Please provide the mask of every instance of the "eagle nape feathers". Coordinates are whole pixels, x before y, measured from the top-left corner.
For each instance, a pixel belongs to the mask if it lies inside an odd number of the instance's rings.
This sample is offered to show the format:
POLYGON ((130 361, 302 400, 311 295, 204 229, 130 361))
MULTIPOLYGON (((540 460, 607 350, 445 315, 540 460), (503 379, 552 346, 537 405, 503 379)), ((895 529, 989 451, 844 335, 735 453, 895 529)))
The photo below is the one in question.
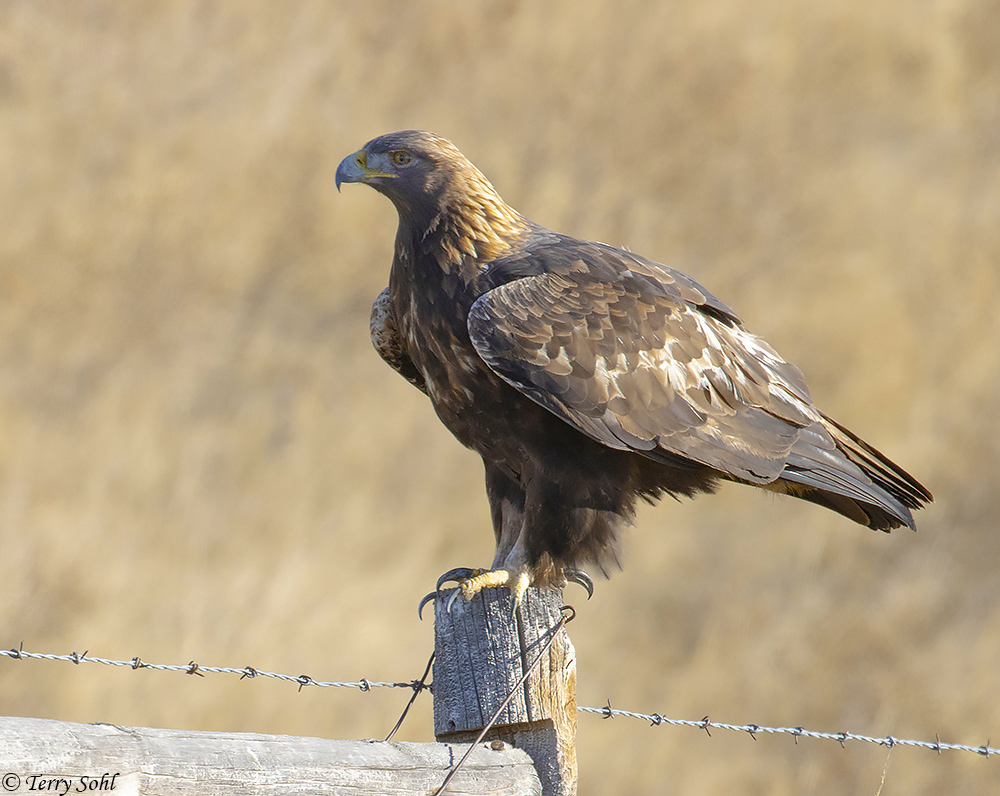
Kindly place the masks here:
POLYGON ((735 312, 691 278, 671 268, 620 248, 565 236, 531 222, 509 207, 479 170, 451 142, 427 132, 405 131, 377 137, 340 163, 335 181, 366 183, 394 202, 399 220, 388 285, 372 306, 371 333, 375 347, 388 364, 428 396, 440 420, 461 443, 482 455, 496 544, 492 570, 464 582, 466 597, 483 587, 506 585, 516 590, 560 581, 564 569, 616 563, 616 530, 632 519, 637 501, 710 492, 720 480, 742 483, 811 501, 879 531, 914 525, 911 511, 933 500, 929 491, 887 457, 815 407, 801 372, 743 326, 735 312))

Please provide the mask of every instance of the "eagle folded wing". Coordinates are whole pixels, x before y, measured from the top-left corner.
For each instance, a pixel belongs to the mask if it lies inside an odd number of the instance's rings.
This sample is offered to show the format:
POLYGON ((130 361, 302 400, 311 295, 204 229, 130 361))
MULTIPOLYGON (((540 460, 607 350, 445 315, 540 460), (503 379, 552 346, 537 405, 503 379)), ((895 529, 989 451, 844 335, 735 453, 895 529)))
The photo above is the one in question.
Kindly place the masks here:
POLYGON ((491 369, 514 387, 594 439, 613 448, 628 449, 677 465, 679 457, 707 465, 739 479, 763 485, 778 478, 802 428, 814 425, 822 416, 812 405, 801 374, 761 340, 745 331, 718 301, 688 285, 671 280, 672 270, 620 252, 616 258, 629 267, 607 268, 608 247, 600 247, 601 262, 593 263, 585 258, 501 285, 482 295, 471 308, 468 323, 473 346, 491 369))

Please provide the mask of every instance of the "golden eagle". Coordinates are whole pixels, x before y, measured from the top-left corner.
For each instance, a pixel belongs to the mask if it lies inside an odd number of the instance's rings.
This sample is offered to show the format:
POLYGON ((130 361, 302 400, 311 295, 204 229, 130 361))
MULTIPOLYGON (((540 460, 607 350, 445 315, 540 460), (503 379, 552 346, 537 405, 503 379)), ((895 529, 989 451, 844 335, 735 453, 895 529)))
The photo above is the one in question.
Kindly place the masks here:
POLYGON ((636 500, 710 492, 721 478, 812 501, 878 531, 914 524, 910 511, 933 499, 929 492, 895 463, 814 407, 801 372, 745 328, 735 312, 688 276, 628 251, 555 233, 528 220, 507 205, 480 171, 449 141, 427 132, 405 131, 377 137, 339 164, 335 181, 367 183, 392 201, 400 216, 388 285, 374 303, 370 331, 377 351, 396 370, 428 396, 441 421, 461 443, 482 455, 497 549, 491 570, 452 570, 467 599, 484 587, 507 585, 519 597, 527 586, 562 582, 564 575, 588 585, 579 565, 615 562, 616 529, 633 518, 636 500))

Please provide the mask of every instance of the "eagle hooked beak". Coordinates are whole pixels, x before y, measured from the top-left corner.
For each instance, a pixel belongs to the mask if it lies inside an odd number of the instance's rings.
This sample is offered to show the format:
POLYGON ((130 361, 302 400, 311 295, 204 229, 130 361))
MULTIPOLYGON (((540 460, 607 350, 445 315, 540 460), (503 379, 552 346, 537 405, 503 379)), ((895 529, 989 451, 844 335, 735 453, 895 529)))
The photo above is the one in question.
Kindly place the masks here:
POLYGON ((336 172, 335 182, 338 193, 342 182, 353 183, 358 182, 367 183, 376 178, 392 178, 397 176, 379 169, 373 165, 369 167, 367 151, 362 149, 341 161, 336 172))

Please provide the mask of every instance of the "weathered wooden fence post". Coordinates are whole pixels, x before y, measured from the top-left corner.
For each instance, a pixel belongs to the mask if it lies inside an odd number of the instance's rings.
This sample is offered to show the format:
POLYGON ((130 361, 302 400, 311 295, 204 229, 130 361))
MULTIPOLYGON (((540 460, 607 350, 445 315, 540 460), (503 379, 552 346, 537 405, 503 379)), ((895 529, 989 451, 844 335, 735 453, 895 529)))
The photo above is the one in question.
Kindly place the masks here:
MULTIPOLYGON (((433 680, 435 738, 440 742, 458 743, 474 741, 527 668, 533 665, 561 619, 562 591, 529 588, 515 614, 508 589, 488 588, 468 602, 459 597, 448 612, 446 599, 435 600, 435 657, 433 680)), ((532 758, 546 796, 574 796, 577 791, 577 767, 575 741, 577 720, 575 652, 564 626, 485 738, 498 740, 524 750, 532 758)))

